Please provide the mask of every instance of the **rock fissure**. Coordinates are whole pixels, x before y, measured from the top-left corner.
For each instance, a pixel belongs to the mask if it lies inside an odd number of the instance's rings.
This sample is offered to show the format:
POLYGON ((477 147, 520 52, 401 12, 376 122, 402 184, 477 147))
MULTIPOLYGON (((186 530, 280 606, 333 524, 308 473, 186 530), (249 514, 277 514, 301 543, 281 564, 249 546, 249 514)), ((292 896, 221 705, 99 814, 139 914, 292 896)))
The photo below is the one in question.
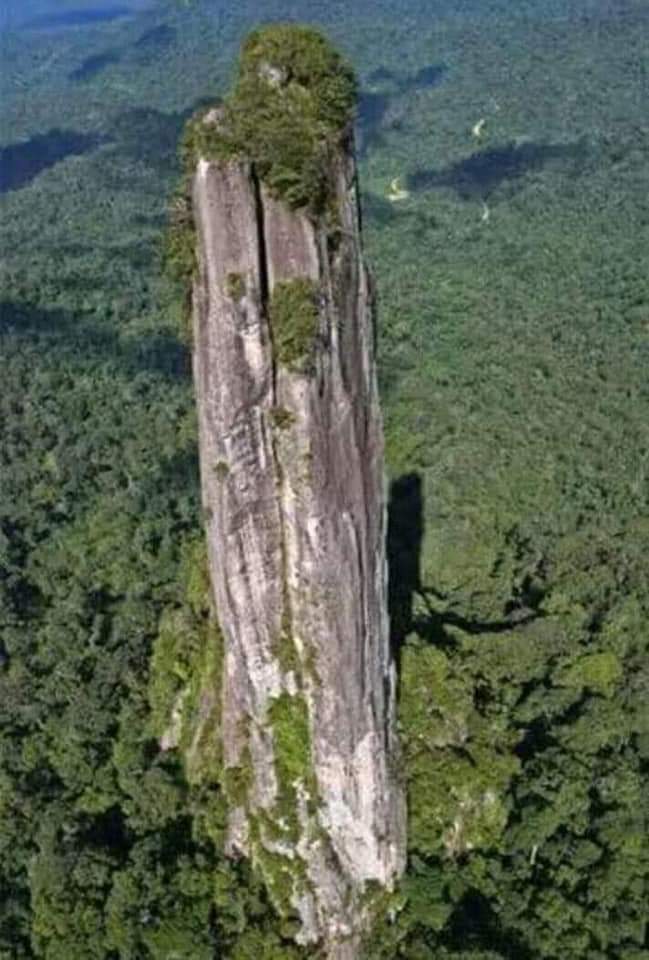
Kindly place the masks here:
POLYGON ((254 164, 250 165, 250 174, 255 206, 257 239, 259 259, 259 288, 260 308, 266 319, 271 347, 272 363, 272 395, 274 404, 276 394, 276 364, 272 330, 269 320, 269 288, 264 219, 264 208, 262 196, 262 186, 254 164))
MULTIPOLYGON (((277 405, 277 377, 278 365, 276 345, 272 324, 270 320, 270 300, 266 246, 264 207, 261 182, 254 165, 251 163, 250 174, 255 204, 258 248, 259 256, 259 291, 261 311, 266 320, 271 351, 272 405, 269 414, 271 429, 270 445, 274 463, 279 502, 283 500, 283 474, 275 429, 290 428, 291 423, 289 418, 294 418, 294 413, 277 405), (278 418, 278 411, 284 411, 288 416, 278 418), (284 421, 281 427, 278 419, 284 421)), ((287 587, 287 573, 286 544, 283 515, 281 509, 279 513, 282 590, 282 609, 280 629, 276 650, 280 665, 286 674, 294 671, 296 682, 298 679, 296 652, 294 646, 290 605, 290 597, 287 587)))
MULTIPOLYGON (((269 127, 264 128, 274 151, 271 160, 262 156, 266 145, 258 137, 250 156, 231 139, 242 121, 232 106, 208 112, 202 122, 218 129, 194 138, 199 147, 191 186, 197 237, 197 270, 194 288, 194 373, 198 408, 202 495, 206 518, 210 576, 224 640, 222 723, 224 780, 230 805, 228 850, 251 857, 266 882, 277 911, 296 920, 295 938, 322 950, 330 960, 355 957, 371 919, 371 888, 390 890, 405 865, 405 800, 395 772, 398 756, 395 727, 395 671, 389 643, 385 546, 386 515, 382 428, 374 361, 374 303, 361 249, 355 162, 348 117, 326 105, 338 89, 339 60, 318 34, 298 28, 268 28, 243 49, 259 73, 246 77, 246 104, 252 90, 269 117, 281 115, 274 98, 309 104, 303 128, 327 139, 310 144, 308 158, 290 133, 287 148, 299 147, 297 154, 282 154, 269 127), (306 200, 308 163, 318 161, 317 204, 310 208, 306 200), (219 123, 229 123, 227 149, 218 149, 219 123), (312 73, 304 68, 305 50, 318 52, 312 73), (281 191, 296 176, 301 188, 281 191), (298 75, 305 92, 295 95, 298 75), (318 109, 328 120, 315 124, 318 109)), ((349 90, 349 74, 343 69, 340 90, 349 90)))

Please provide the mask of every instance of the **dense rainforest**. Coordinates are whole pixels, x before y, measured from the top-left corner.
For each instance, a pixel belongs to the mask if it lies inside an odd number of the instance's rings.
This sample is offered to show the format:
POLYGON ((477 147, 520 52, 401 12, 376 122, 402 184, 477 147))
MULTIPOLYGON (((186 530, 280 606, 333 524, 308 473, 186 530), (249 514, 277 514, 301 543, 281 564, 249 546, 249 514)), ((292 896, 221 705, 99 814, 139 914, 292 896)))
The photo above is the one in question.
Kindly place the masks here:
POLYGON ((0 191, 2 204, 0 342, 0 952, 1 960, 296 960, 309 954, 291 943, 292 917, 277 915, 257 877, 223 857, 224 806, 217 759, 199 777, 159 740, 178 689, 217 647, 205 583, 192 389, 182 290, 165 271, 165 232, 181 166, 177 147, 187 118, 227 89, 241 37, 260 20, 300 20, 321 26, 354 65, 362 84, 357 129, 366 248, 379 289, 379 362, 388 451, 390 592, 393 640, 400 673, 399 720, 409 807, 409 868, 402 884, 381 906, 366 960, 649 960, 649 271, 649 9, 644 0, 372 0, 324 4, 309 0, 81 3, 9 3, 0 20, 0 191))

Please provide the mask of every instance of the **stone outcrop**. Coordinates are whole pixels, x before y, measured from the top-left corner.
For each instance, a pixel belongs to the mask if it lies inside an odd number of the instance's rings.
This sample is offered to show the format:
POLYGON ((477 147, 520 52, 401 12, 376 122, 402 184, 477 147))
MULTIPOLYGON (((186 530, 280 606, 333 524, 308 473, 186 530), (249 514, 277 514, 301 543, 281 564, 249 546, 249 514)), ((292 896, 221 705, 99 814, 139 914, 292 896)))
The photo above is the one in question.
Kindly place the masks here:
MULTIPOLYGON (((389 645, 385 545, 386 521, 382 425, 375 374, 373 289, 362 258, 353 142, 347 130, 329 157, 330 203, 336 212, 335 229, 273 197, 258 177, 253 163, 240 159, 198 159, 192 182, 193 215, 197 233, 198 266, 193 289, 194 374, 199 420, 201 475, 211 580, 225 643, 222 719, 224 777, 230 808, 228 842, 230 855, 250 857, 263 875, 276 908, 299 920, 298 942, 320 944, 328 958, 354 958, 371 912, 372 890, 391 887, 405 865, 405 803, 396 777, 395 672, 389 645)), ((219 123, 217 112, 203 122, 219 123)))

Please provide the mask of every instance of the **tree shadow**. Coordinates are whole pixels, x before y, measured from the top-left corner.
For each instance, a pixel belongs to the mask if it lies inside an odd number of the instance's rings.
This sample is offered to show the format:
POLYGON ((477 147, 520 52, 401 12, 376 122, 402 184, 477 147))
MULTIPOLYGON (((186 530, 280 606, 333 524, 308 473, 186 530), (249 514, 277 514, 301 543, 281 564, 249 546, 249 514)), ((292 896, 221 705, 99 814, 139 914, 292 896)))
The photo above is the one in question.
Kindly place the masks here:
POLYGON ((117 114, 111 127, 111 133, 114 139, 116 151, 129 159, 145 163, 150 167, 163 173, 168 173, 171 167, 177 163, 178 145, 185 124, 194 111, 193 107, 186 111, 167 114, 150 107, 135 107, 117 114))
POLYGON ((133 45, 139 49, 146 49, 155 48, 156 50, 167 47, 173 42, 176 37, 177 33, 176 29, 166 24, 161 24, 146 31, 140 35, 133 45))
POLYGON ((68 74, 68 78, 72 81, 77 83, 88 80, 100 73, 104 71, 107 67, 120 61, 121 57, 119 53, 115 51, 105 51, 105 52, 88 57, 76 68, 68 74))
POLYGON ((477 891, 469 890, 457 904, 444 932, 444 944, 453 951, 486 950, 495 950, 503 960, 534 960, 533 955, 529 948, 519 940, 515 933, 502 928, 500 920, 487 899, 477 891))
POLYGON ((429 89, 437 86, 445 79, 448 69, 445 64, 433 64, 422 68, 413 74, 400 76, 393 71, 381 66, 368 75, 367 82, 372 88, 378 86, 384 89, 363 89, 360 94, 357 113, 358 145, 359 155, 364 156, 370 147, 380 144, 382 139, 381 132, 383 128, 386 114, 393 98, 401 94, 406 94, 417 89, 429 89))
MULTIPOLYGON (((129 160, 143 162, 163 176, 169 175, 178 169, 178 151, 179 141, 186 122, 197 110, 216 101, 216 97, 198 99, 184 111, 168 114, 149 107, 139 107, 120 112, 114 118, 109 135, 97 133, 85 133, 55 128, 43 134, 38 134, 25 141, 0 148, 0 194, 19 189, 33 181, 39 174, 70 156, 88 154, 109 143, 112 149, 129 160)), ((100 172, 104 186, 120 186, 111 182, 111 165, 107 163, 100 172)), ((90 58, 79 69, 87 69, 89 62, 101 58, 90 58)))
POLYGON ((402 645, 413 626, 413 603, 415 595, 421 590, 421 574, 420 570, 421 552, 424 530, 422 482, 420 474, 411 472, 396 479, 391 483, 388 510, 387 553, 388 561, 388 604, 390 620, 391 647, 398 667, 402 645))
POLYGON ((407 82, 407 89, 411 89, 424 88, 429 89, 439 86, 444 80, 448 71, 447 64, 433 64, 422 68, 409 78, 407 82))
POLYGON ((72 155, 81 155, 96 150, 109 139, 98 134, 87 134, 69 130, 53 129, 46 133, 34 136, 24 143, 11 144, 0 149, 0 194, 21 188, 31 182, 42 172, 72 155))
POLYGON ((384 117, 390 102, 390 98, 387 94, 361 91, 358 102, 357 113, 357 128, 358 152, 360 156, 364 156, 370 147, 380 144, 382 139, 381 133, 384 117))
POLYGON ((143 32, 133 44, 133 48, 136 52, 135 58, 138 63, 145 64, 152 61, 160 54, 171 46, 174 42, 177 35, 177 30, 166 24, 162 24, 143 32))
MULTIPOLYGON (((175 380, 187 380, 190 376, 189 350, 169 331, 138 337, 121 336, 118 330, 110 326, 74 316, 62 310, 46 310, 32 304, 9 301, 0 301, 0 341, 12 339, 31 346, 49 356, 56 353, 67 361, 87 364, 93 360, 107 363, 132 376, 143 371, 153 372, 175 380)), ((4 344, 0 353, 7 348, 4 344)))
POLYGON ((428 64, 414 73, 403 75, 383 66, 376 69, 369 74, 366 81, 371 86, 391 86, 393 93, 404 93, 419 88, 430 88, 438 86, 445 78, 449 67, 444 63, 428 64))
POLYGON ((367 83, 371 85, 389 83, 398 84, 399 80, 397 74, 390 69, 383 66, 381 66, 371 72, 367 77, 367 83))
POLYGON ((179 147, 180 139, 187 121, 201 108, 214 105, 218 97, 201 97, 183 111, 167 113, 148 107, 135 107, 118 113, 114 118, 110 131, 115 151, 130 160, 144 163, 162 175, 167 175, 179 167, 179 147))
POLYGON ((525 602, 516 605, 500 619, 487 621, 474 620, 448 608, 449 598, 435 589, 422 583, 421 560, 425 528, 422 476, 415 471, 399 476, 391 485, 388 508, 387 554, 388 564, 388 605, 390 621, 390 636, 392 652, 399 672, 401 649, 408 635, 415 632, 421 640, 441 648, 451 648, 457 644, 454 635, 446 628, 454 627, 467 634, 478 635, 504 633, 529 623, 542 615, 538 608, 540 597, 525 597, 525 602), (443 610, 436 609, 433 601, 446 606, 443 610))
POLYGON ((560 144, 545 144, 533 142, 513 143, 480 151, 441 170, 421 169, 407 176, 407 188, 414 192, 444 187, 453 189, 463 199, 486 199, 502 182, 518 180, 529 172, 538 170, 553 162, 568 162, 581 165, 588 151, 584 141, 574 143, 560 144))
POLYGON ((387 225, 395 220, 399 213, 394 204, 378 194, 367 191, 361 191, 361 205, 364 218, 376 225, 382 227, 387 225))
MULTIPOLYGON (((177 31, 165 23, 143 32, 129 47, 131 53, 126 53, 127 57, 139 65, 146 65, 152 62, 174 43, 177 31)), ((67 75, 70 80, 77 83, 91 79, 110 66, 123 61, 124 51, 109 50, 88 57, 76 68, 67 75)))
POLYGON ((104 7, 96 7, 92 9, 75 9, 43 14, 35 17, 24 24, 24 29, 33 30, 52 28, 62 28, 89 25, 107 22, 131 15, 134 11, 126 6, 108 5, 104 7))

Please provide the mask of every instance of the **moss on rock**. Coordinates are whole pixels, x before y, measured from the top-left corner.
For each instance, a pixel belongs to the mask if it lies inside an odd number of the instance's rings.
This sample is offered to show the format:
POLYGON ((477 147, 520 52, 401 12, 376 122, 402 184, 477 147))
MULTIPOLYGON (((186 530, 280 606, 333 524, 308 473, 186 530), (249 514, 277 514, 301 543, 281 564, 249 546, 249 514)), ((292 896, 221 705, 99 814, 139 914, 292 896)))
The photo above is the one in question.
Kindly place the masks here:
POLYGON ((317 786, 313 769, 308 709, 304 697, 299 694, 293 696, 287 693, 283 693, 272 701, 269 711, 269 724, 273 734, 275 763, 275 768, 278 784, 278 798, 273 813, 273 818, 290 838, 297 841, 300 831, 298 812, 300 791, 308 800, 308 807, 313 811, 317 796, 317 786))
MULTIPOLYGON (((191 182, 199 158, 228 160, 236 158, 252 164, 256 175, 272 193, 295 209, 300 208, 336 228, 338 217, 332 179, 332 154, 350 133, 357 97, 357 82, 352 68, 321 33, 309 27, 293 24, 276 24, 253 31, 242 45, 237 80, 227 99, 197 111, 186 124, 180 147, 180 156, 184 174, 178 190, 169 206, 169 222, 162 250, 167 275, 182 289, 183 302, 181 335, 184 340, 191 341, 191 282, 196 270, 196 232, 191 209, 191 182)), ((245 278, 233 273, 227 276, 226 293, 237 302, 245 293, 245 278)))
POLYGON ((276 361, 296 372, 308 372, 318 330, 318 293, 316 285, 308 278, 301 277, 276 283, 271 295, 269 312, 273 339, 273 348, 276 361))
POLYGON ((236 766, 224 768, 222 778, 224 791, 229 802, 233 808, 242 807, 247 807, 248 801, 248 794, 253 782, 253 771, 249 745, 247 745, 242 752, 240 763, 236 766))
POLYGON ((226 292, 233 300, 238 301, 242 299, 246 292, 245 279, 241 273, 233 272, 227 273, 226 282, 226 292))
POLYGON ((293 901, 304 889, 308 882, 304 861, 297 855, 290 856, 268 849, 261 837, 262 828, 253 820, 251 832, 251 842, 253 866, 263 880, 272 903, 279 916, 285 919, 293 918, 297 919, 293 901))
MULTIPOLYGON (((190 687, 209 640, 208 636, 216 627, 210 617, 209 586, 206 551, 201 541, 197 540, 186 546, 182 563, 181 575, 184 582, 184 602, 182 606, 169 607, 163 610, 153 647, 148 686, 148 698, 150 710, 149 727, 152 735, 160 738, 168 727, 175 708, 183 701, 182 714, 186 714, 186 702, 190 695, 190 687)), ((219 646, 218 640, 212 636, 215 646, 219 646)))
POLYGON ((193 787, 216 790, 221 778, 220 697, 223 651, 223 641, 212 607, 205 544, 198 540, 190 543, 184 552, 181 572, 184 583, 184 603, 177 607, 170 607, 163 611, 153 649, 148 684, 149 718, 148 725, 150 733, 159 740, 163 749, 178 749, 183 761, 187 782, 193 787))
POLYGON ((272 408, 270 412, 270 416, 273 426, 280 430, 284 430, 289 428, 295 423, 296 417, 291 411, 283 407, 278 406, 272 408))

